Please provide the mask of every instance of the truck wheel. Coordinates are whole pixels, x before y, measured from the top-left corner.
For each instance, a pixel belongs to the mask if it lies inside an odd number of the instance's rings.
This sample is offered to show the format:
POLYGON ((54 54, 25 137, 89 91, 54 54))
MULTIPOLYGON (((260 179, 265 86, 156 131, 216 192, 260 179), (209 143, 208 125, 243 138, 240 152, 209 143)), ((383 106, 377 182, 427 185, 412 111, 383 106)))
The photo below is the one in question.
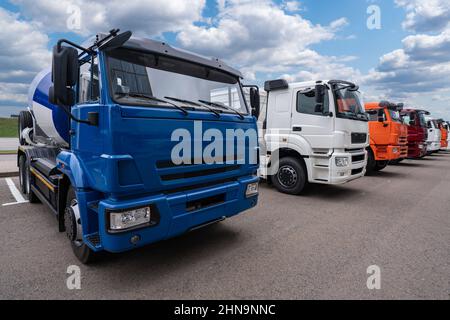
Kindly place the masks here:
POLYGON ((22 137, 22 131, 26 128, 32 128, 33 126, 33 121, 31 113, 28 111, 22 111, 19 113, 18 124, 18 131, 19 141, 20 145, 25 145, 26 143, 25 139, 23 138, 22 137))
POLYGON ((19 159, 19 179, 20 189, 23 194, 27 197, 30 203, 38 203, 40 202, 36 195, 35 194, 31 189, 30 184, 30 172, 26 157, 25 155, 21 155, 19 159))
POLYGON ((71 243, 72 249, 75 255, 79 260, 82 264, 88 264, 94 261, 96 254, 84 243, 82 235, 82 228, 78 203, 75 191, 73 187, 71 186, 68 191, 67 195, 65 212, 64 217, 64 223, 66 231, 66 234, 69 239, 71 243))
POLYGON ((278 171, 276 175, 272 177, 272 182, 277 190, 283 193, 295 195, 301 194, 305 189, 308 184, 306 170, 304 166, 300 161, 295 158, 291 157, 286 157, 281 159, 280 158, 278 171))
POLYGON ((376 171, 380 171, 387 167, 388 163, 388 161, 376 161, 376 164, 374 170, 376 171))
POLYGON ((376 165, 376 161, 373 153, 371 149, 369 147, 368 152, 368 157, 366 171, 366 175, 371 175, 375 170, 376 165))

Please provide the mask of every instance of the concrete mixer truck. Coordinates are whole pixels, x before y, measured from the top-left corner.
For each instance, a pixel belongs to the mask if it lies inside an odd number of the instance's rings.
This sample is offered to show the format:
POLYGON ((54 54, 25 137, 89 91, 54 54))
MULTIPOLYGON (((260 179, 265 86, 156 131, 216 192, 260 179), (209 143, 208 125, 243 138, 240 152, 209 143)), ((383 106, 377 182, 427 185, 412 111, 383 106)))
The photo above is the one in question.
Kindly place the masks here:
POLYGON ((90 263, 100 251, 121 252, 175 236, 231 217, 255 206, 258 198, 258 148, 256 118, 259 112, 259 93, 255 87, 251 88, 251 104, 244 100, 241 73, 218 59, 211 59, 171 47, 166 43, 132 37, 131 33, 112 30, 107 34, 101 34, 84 46, 64 39, 59 40, 53 51, 52 68, 42 71, 32 82, 29 94, 28 110, 20 113, 19 121, 20 145, 18 155, 21 191, 28 196, 30 202, 41 202, 50 208, 56 218, 60 232, 65 232, 75 255, 83 263, 90 263), (216 92, 227 92, 226 101, 214 101, 216 92))

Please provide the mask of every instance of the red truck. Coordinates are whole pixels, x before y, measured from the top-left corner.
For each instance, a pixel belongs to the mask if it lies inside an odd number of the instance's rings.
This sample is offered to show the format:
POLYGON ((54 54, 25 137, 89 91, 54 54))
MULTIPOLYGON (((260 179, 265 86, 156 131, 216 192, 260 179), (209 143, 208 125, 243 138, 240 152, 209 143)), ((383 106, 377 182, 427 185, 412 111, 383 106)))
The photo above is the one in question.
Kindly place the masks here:
POLYGON ((408 125, 408 158, 420 158, 424 157, 427 153, 427 145, 426 143, 428 135, 427 124, 425 119, 425 115, 431 114, 428 111, 415 109, 404 109, 399 113, 402 117, 405 124, 408 125))

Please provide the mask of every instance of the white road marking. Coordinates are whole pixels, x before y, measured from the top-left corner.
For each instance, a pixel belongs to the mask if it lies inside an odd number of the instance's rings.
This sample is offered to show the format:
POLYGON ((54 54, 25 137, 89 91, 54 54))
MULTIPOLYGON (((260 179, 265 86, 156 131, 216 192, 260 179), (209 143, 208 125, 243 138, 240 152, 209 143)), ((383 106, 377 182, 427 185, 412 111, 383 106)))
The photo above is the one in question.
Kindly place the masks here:
POLYGON ((5 180, 10 190, 16 201, 17 202, 1 204, 3 205, 1 206, 7 206, 25 203, 28 203, 29 201, 25 199, 18 189, 17 188, 11 178, 5 178, 5 180))

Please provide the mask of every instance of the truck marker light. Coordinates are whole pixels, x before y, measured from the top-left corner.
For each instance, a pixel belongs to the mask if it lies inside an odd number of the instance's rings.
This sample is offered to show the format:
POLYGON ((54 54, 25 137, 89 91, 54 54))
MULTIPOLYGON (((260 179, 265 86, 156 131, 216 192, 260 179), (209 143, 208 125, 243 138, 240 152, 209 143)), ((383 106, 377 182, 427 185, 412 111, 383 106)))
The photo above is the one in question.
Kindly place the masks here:
POLYGON ((347 167, 349 164, 349 159, 346 157, 336 157, 335 162, 337 167, 347 167))
POLYGON ((259 185, 258 182, 254 182, 256 183, 251 183, 247 185, 246 193, 245 194, 247 198, 258 194, 258 189, 259 185))
POLYGON ((115 231, 122 231, 138 226, 150 223, 151 217, 151 208, 149 207, 140 208, 126 211, 118 212, 110 212, 110 230, 115 231))

